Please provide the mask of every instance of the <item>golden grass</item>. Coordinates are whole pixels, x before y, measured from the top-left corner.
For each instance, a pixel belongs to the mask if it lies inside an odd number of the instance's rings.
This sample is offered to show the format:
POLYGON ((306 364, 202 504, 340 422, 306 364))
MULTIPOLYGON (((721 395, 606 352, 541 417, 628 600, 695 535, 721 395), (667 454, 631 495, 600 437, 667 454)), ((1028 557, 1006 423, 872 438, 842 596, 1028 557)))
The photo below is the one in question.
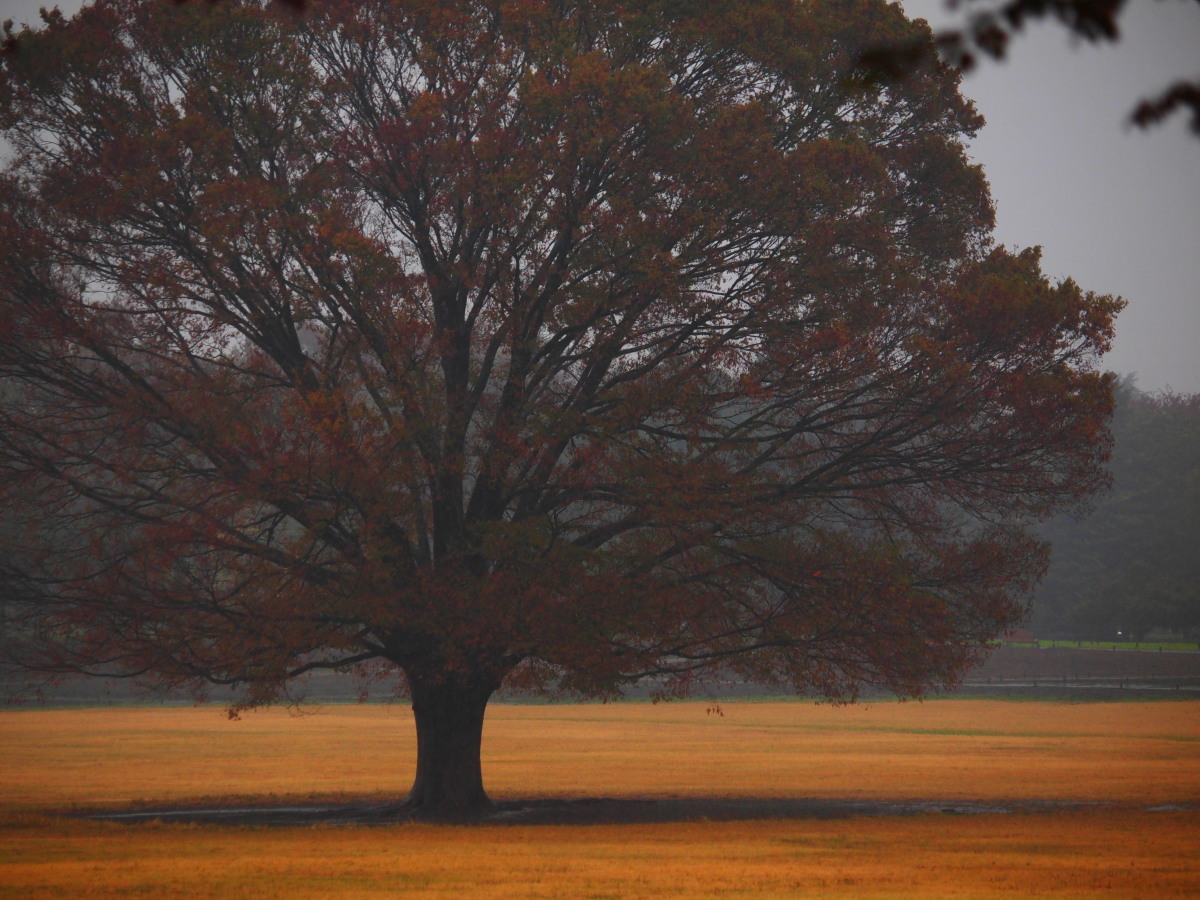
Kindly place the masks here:
POLYGON ((1099 801, 1106 805, 1077 811, 962 816, 931 814, 903 817, 618 826, 400 826, 381 828, 262 828, 172 825, 127 826, 43 817, 38 811, 136 804, 184 804, 216 799, 298 801, 320 797, 399 797, 412 777, 413 745, 410 714, 400 706, 332 707, 302 718, 272 709, 229 723, 216 708, 0 712, 0 898, 180 897, 247 900, 460 897, 476 898, 801 897, 862 898, 1180 898, 1200 895, 1200 810, 1148 812, 1147 806, 1200 801, 1200 703, 1068 704, 940 701, 835 708, 796 703, 728 703, 722 716, 706 715, 704 704, 492 707, 485 736, 485 776, 493 796, 779 797, 1099 801))
MULTIPOLYGON (((943 700, 934 702, 833 707, 796 702, 723 704, 723 716, 706 714, 704 703, 543 706, 498 705, 489 709, 484 740, 484 776, 492 797, 797 797, 857 799, 1020 800, 1135 802, 1146 805, 1200 801, 1200 702, 1084 704, 943 700)), ((0 711, 0 808, 28 810, 182 803, 221 799, 400 798, 411 784, 416 749, 410 710, 397 706, 331 706, 301 717, 273 708, 230 723, 216 707, 0 711)))
POLYGON ((81 822, 51 823, 16 819, 0 824, 0 897, 46 900, 62 898, 181 897, 220 900, 358 900, 362 898, 697 898, 1006 898, 1036 896, 1063 898, 1188 898, 1200 889, 1194 853, 1200 842, 1200 817, 1195 813, 1091 812, 998 816, 927 816, 844 820, 573 827, 488 827, 400 826, 384 828, 261 829, 182 826, 127 826, 81 822))

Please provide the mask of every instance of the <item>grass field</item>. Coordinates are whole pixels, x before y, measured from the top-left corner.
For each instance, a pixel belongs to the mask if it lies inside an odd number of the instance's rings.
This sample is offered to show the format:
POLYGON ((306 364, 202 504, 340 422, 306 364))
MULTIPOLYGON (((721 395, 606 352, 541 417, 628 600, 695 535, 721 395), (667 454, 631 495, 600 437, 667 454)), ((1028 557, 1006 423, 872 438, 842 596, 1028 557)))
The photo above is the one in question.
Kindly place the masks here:
POLYGON ((977 815, 928 814, 840 819, 575 826, 427 826, 275 828, 169 825, 131 826, 48 817, 47 811, 207 803, 277 803, 398 797, 412 778, 413 742, 410 712, 399 706, 331 707, 305 717, 273 709, 228 723, 217 708, 0 712, 0 897, 378 898, 383 897, 853 897, 980 898, 1040 896, 1180 898, 1200 895, 1200 702, 1089 704, 947 700, 837 708, 797 703, 726 703, 720 715, 707 714, 705 704, 492 707, 485 733, 485 776, 493 797, 720 797, 972 801, 1012 806, 1017 812, 977 815), (1089 805, 1042 808, 1032 801, 1089 805))

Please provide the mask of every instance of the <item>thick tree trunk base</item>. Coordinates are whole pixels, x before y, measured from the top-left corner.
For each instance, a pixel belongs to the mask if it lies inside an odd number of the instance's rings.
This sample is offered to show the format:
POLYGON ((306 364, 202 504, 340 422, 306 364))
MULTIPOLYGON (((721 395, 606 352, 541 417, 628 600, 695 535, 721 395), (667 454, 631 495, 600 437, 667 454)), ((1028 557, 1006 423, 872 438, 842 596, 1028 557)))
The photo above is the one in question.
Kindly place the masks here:
POLYGON ((480 678, 458 679, 450 678, 424 679, 408 675, 417 733, 417 770, 412 789, 399 808, 401 815, 428 820, 459 820, 479 817, 494 809, 483 786, 481 764, 482 731, 487 701, 498 686, 498 681, 480 678))

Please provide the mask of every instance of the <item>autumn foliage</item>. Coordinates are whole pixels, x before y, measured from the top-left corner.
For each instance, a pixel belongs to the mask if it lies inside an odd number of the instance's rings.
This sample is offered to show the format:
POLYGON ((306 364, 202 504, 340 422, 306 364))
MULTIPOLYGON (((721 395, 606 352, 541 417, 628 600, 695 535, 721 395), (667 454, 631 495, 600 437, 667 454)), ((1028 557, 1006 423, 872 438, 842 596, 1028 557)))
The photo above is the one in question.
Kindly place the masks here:
POLYGON ((402 671, 416 711, 421 756, 412 802, 454 806, 484 802, 477 755, 484 705, 501 684, 605 694, 636 678, 658 677, 662 692, 685 691, 705 670, 846 699, 867 683, 910 695, 949 684, 1022 614, 1021 596, 1043 571, 1044 551, 1021 526, 1080 500, 1102 483, 1113 382, 1096 368, 1121 301, 1046 281, 1035 252, 992 247, 988 185, 963 148, 982 123, 946 66, 929 66, 886 88, 851 77, 864 45, 930 36, 883 2, 439 2, 312 2, 301 17, 274 5, 102 1, 9 40, 0 79, 0 126, 14 150, 0 181, 0 352, 7 648, 20 663, 45 670, 138 673, 168 684, 231 683, 246 706, 272 701, 306 669, 379 664, 402 671))

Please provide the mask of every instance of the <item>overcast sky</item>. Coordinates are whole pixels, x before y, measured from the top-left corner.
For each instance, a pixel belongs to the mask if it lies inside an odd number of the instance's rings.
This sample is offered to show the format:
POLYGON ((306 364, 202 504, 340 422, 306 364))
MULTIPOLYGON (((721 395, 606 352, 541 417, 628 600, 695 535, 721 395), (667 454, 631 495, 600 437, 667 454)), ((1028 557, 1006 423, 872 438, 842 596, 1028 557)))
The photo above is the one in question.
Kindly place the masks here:
MULTIPOLYGON (((1077 45, 1056 25, 1041 22, 1017 38, 1005 63, 986 61, 963 81, 963 89, 989 121, 970 151, 987 172, 998 211, 997 241, 1012 246, 1043 245, 1045 270, 1054 278, 1072 277, 1086 289, 1123 295, 1130 303, 1118 323, 1117 340, 1105 366, 1121 373, 1137 373, 1140 388, 1200 392, 1200 138, 1187 134, 1183 117, 1149 132, 1130 129, 1125 120, 1137 101, 1178 79, 1200 77, 1200 5, 1194 0, 1129 0, 1119 45, 1077 45)), ((910 15, 927 18, 935 24, 958 21, 940 0, 902 0, 910 15)), ((0 0, 0 18, 33 23, 44 0, 0 0)), ((78 2, 64 2, 63 12, 74 12, 78 2)))
MULTIPOLYGON (((985 61, 963 80, 963 89, 989 121, 972 147, 972 156, 985 167, 997 207, 997 241, 1013 246, 1042 245, 1044 269, 1053 277, 1072 277, 1086 289, 1123 295, 1130 303, 1118 321, 1117 339, 1105 365, 1122 373, 1136 372, 1140 388, 1200 392, 1200 137, 1188 134, 1183 116, 1148 132, 1127 127, 1127 116, 1137 102, 1178 79, 1200 77, 1200 5, 1193 0, 1128 0, 1120 44, 1078 45, 1055 23, 1037 23, 1016 39, 1006 62, 985 61)), ((943 0, 904 0, 905 10, 934 24, 962 21, 946 11, 943 0)))

